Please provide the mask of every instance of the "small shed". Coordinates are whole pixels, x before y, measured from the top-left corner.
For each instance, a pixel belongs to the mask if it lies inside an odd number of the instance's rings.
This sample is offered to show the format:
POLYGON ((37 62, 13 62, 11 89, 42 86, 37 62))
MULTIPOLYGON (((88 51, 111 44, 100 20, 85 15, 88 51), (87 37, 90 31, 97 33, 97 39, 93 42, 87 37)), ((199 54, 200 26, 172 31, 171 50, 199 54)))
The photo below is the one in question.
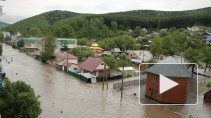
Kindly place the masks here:
POLYGON ((96 83, 97 82, 96 77, 96 76, 90 73, 77 73, 80 75, 85 76, 83 77, 87 78, 87 82, 90 83, 96 83))
POLYGON ((204 100, 211 103, 211 90, 207 91, 204 95, 204 100))

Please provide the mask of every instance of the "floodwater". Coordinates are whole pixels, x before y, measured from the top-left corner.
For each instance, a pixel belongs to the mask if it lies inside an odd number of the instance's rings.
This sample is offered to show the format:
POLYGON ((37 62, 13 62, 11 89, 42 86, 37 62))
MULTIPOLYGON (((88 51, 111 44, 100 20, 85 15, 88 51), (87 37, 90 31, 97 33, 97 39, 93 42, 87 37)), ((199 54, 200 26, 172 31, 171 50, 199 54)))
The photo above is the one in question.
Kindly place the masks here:
POLYGON ((207 103, 203 103, 202 96, 204 92, 209 89, 205 87, 199 87, 199 92, 200 98, 199 102, 197 106, 187 106, 179 107, 175 113, 171 111, 166 107, 154 106, 143 106, 139 104, 138 98, 124 93, 122 101, 120 98, 120 92, 112 89, 113 82, 117 81, 116 80, 108 82, 108 89, 102 90, 102 83, 90 84, 85 83, 71 76, 64 72, 57 70, 53 67, 47 64, 44 64, 37 60, 27 55, 16 50, 5 44, 3 44, 2 64, 3 70, 8 78, 12 81, 22 80, 31 86, 34 90, 36 94, 42 96, 38 99, 41 101, 41 106, 43 111, 39 117, 40 118, 96 118, 100 117, 105 118, 111 117, 120 118, 180 118, 184 116, 191 115, 196 116, 200 114, 200 117, 205 118, 210 118, 211 115, 210 108, 211 105, 207 103), (10 63, 7 62, 10 61, 10 63))

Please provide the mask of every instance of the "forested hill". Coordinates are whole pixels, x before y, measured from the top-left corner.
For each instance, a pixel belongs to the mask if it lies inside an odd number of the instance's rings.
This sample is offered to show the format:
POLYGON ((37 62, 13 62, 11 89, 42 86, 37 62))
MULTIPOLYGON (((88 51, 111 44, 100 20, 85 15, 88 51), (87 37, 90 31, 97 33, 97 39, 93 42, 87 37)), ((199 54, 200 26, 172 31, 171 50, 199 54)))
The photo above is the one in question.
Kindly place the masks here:
POLYGON ((47 12, 31 17, 27 18, 23 20, 17 22, 7 27, 6 26, 6 30, 11 32, 15 32, 15 30, 19 31, 23 31, 24 30, 28 31, 31 29, 29 28, 35 27, 39 28, 43 31, 47 31, 47 29, 49 29, 52 25, 53 23, 63 19, 74 17, 81 15, 83 14, 77 13, 66 11, 56 10, 54 11, 47 12))
POLYGON ((3 22, 0 22, 0 28, 3 27, 7 27, 5 26, 11 25, 3 22))
POLYGON ((134 28, 137 26, 139 26, 147 28, 166 28, 175 27, 179 28, 180 27, 184 27, 196 25, 211 25, 211 7, 207 7, 209 8, 204 8, 200 9, 183 11, 165 11, 145 10, 136 10, 124 12, 110 13, 107 14, 93 15, 86 18, 100 17, 104 18, 104 20, 107 25, 110 24, 111 21, 115 21, 119 24, 123 24, 126 27, 134 28))
POLYGON ((207 7, 209 8, 204 8, 200 9, 183 11, 166 11, 144 10, 136 10, 124 12, 109 13, 103 14, 84 14, 76 13, 65 11, 58 11, 60 10, 48 12, 28 18, 20 21, 5 28, 5 30, 10 32, 12 33, 16 31, 18 31, 22 33, 27 32, 25 33, 30 33, 30 29, 34 27, 39 28, 42 32, 43 36, 44 35, 49 32, 52 32, 52 27, 54 23, 56 26, 60 26, 64 24, 68 24, 71 25, 76 32, 80 30, 82 28, 90 28, 91 30, 91 26, 98 27, 99 29, 103 29, 102 28, 99 24, 104 25, 110 27, 111 27, 113 21, 115 21, 116 22, 118 26, 118 30, 125 30, 129 28, 133 29, 137 26, 139 26, 143 28, 152 29, 170 28, 171 27, 182 28, 195 25, 207 25, 211 26, 211 7, 207 7), (99 20, 92 20, 90 19, 95 19, 97 18, 99 20), (96 24, 95 26, 89 24, 96 24))

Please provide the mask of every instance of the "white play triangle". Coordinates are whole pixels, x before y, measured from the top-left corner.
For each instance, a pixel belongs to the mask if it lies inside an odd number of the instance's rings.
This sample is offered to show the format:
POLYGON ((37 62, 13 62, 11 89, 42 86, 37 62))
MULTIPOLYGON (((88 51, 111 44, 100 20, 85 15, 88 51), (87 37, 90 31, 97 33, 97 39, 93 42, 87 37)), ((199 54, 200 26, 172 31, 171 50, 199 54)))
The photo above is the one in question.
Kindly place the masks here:
POLYGON ((160 94, 161 94, 166 91, 178 85, 179 84, 171 80, 160 74, 159 73, 160 78, 159 76, 160 80, 160 82, 159 87, 160 85, 159 90, 160 88, 159 93, 160 94))

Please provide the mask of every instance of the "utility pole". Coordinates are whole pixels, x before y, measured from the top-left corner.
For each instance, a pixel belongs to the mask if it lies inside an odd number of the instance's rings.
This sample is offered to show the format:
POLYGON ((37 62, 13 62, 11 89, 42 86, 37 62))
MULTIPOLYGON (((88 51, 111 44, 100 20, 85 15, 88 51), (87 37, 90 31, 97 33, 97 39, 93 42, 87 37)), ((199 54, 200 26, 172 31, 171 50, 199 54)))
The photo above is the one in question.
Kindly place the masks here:
POLYGON ((121 100, 123 96, 123 85, 124 73, 124 66, 123 64, 122 76, 122 80, 121 93, 121 100))
POLYGON ((108 85, 107 74, 106 63, 104 61, 104 72, 103 81, 103 85, 102 89, 104 90, 104 81, 106 77, 106 85, 108 90, 108 85))
POLYGON ((106 74, 105 75, 107 88, 108 90, 108 83, 107 76, 107 72, 106 63, 104 63, 105 66, 105 70, 106 74))
POLYGON ((104 72, 103 81, 103 85, 102 90, 104 90, 104 81, 105 75, 105 71, 106 67, 104 62, 103 65, 104 63, 104 72))

